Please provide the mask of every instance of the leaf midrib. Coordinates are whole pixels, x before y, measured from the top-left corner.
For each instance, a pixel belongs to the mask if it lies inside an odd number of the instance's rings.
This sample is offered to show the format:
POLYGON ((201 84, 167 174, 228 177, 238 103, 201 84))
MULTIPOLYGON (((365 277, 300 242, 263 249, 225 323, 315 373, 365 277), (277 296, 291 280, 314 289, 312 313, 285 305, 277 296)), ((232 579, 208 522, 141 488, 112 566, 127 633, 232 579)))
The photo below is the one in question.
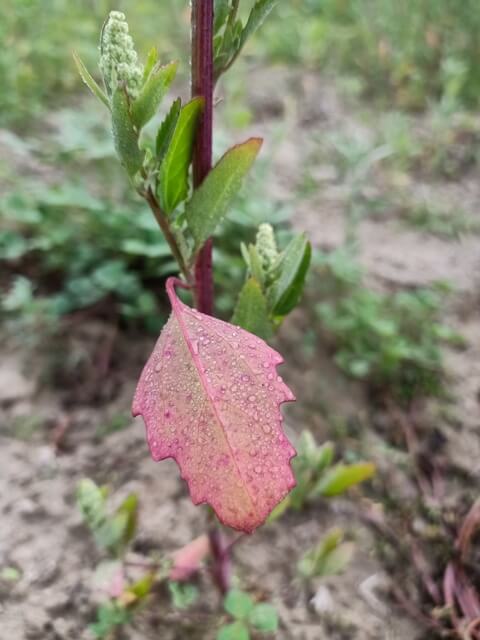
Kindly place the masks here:
MULTIPOLYGON (((256 504, 250 492, 248 484, 245 480, 238 464, 228 437, 227 431, 221 418, 219 413, 208 383, 203 374, 200 365, 200 358, 194 351, 191 345, 191 341, 187 338, 188 332, 182 318, 182 310, 180 305, 188 310, 188 307, 179 301, 174 299, 172 302, 172 307, 176 318, 179 324, 182 336, 191 355, 200 380, 200 384, 205 391, 205 393, 213 408, 216 419, 221 427, 232 459, 239 476, 242 481, 246 493, 251 503, 253 509, 257 512, 256 504)), ((195 315, 191 314, 195 319, 195 315)))

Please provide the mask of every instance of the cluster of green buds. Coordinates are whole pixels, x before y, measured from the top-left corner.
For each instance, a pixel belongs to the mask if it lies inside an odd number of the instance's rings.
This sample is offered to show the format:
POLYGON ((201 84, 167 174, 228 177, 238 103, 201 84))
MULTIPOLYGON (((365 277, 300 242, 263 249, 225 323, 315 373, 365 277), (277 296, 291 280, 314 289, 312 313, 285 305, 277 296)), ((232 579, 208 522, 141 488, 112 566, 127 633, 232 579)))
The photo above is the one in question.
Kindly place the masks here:
POLYGON ((284 317, 293 310, 300 298, 311 257, 311 246, 304 234, 295 236, 282 252, 278 250, 273 227, 267 223, 261 223, 257 231, 255 244, 241 245, 241 251, 247 267, 247 279, 240 295, 234 316, 234 321, 243 326, 247 325, 249 330, 265 338, 269 338, 274 329, 280 325, 284 317))
POLYGON ((124 14, 117 11, 111 11, 103 27, 100 42, 100 67, 107 91, 110 96, 120 86, 124 86, 130 98, 135 99, 138 95, 142 85, 144 71, 143 65, 139 63, 133 40, 129 33, 129 28, 124 14))
POLYGON ((256 237, 256 248, 261 261, 263 272, 268 273, 275 263, 278 257, 278 251, 273 226, 267 223, 263 223, 259 225, 256 237))

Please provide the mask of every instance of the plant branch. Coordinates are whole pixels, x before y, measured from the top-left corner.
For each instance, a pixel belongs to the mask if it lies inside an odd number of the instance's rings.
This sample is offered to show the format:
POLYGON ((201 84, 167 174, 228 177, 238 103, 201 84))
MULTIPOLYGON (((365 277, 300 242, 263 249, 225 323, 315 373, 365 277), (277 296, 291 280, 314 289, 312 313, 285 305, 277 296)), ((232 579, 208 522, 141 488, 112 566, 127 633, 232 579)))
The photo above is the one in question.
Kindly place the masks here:
MULTIPOLYGON (((192 80, 191 87, 192 97, 202 96, 204 100, 204 108, 199 122, 193 154, 193 182, 194 188, 198 188, 209 172, 212 166, 213 114, 213 92, 214 88, 213 69, 213 0, 192 0, 192 80)), ((212 240, 209 238, 197 255, 194 268, 195 286, 195 300, 197 309, 212 316, 213 309, 212 240)))
POLYGON ((148 203, 169 245, 173 255, 178 263, 181 271, 187 282, 191 282, 191 274, 175 237, 171 229, 167 218, 160 206, 150 187, 142 195, 148 203))

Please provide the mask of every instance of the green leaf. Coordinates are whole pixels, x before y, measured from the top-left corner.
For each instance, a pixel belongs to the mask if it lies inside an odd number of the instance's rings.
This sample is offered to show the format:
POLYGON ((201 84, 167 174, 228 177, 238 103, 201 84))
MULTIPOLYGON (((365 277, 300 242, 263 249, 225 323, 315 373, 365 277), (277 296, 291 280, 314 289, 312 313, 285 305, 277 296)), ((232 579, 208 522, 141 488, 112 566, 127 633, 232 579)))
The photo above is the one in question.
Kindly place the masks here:
POLYGON ((264 281, 264 274, 262 266, 262 260, 255 245, 250 244, 248 249, 249 259, 248 263, 250 272, 253 277, 257 280, 259 284, 263 287, 264 281))
POLYGON ((200 186, 193 194, 186 206, 185 212, 188 225, 193 235, 197 251, 212 234, 219 222, 223 219, 232 200, 239 190, 245 177, 252 165, 261 147, 262 140, 258 138, 252 138, 244 143, 233 147, 223 156, 211 171, 200 186))
POLYGON ((154 572, 147 574, 128 587, 127 591, 135 596, 139 600, 146 598, 150 593, 155 582, 156 576, 154 572))
POLYGON ((181 107, 181 101, 179 97, 173 102, 169 111, 159 128, 156 139, 156 154, 158 162, 162 162, 169 146, 179 118, 181 107))
POLYGON ((320 542, 318 545, 308 551, 302 558, 298 564, 298 571, 305 577, 309 578, 313 577, 335 575, 342 572, 350 562, 354 552, 354 544, 343 541, 343 530, 336 528, 328 533, 320 542))
POLYGON ((143 154, 139 148, 138 143, 138 135, 134 128, 130 115, 128 100, 126 93, 122 88, 118 88, 114 93, 112 99, 112 125, 115 148, 123 166, 132 178, 142 166, 143 158, 143 154))
POLYGON ((301 435, 298 447, 298 454, 305 458, 309 467, 313 469, 317 473, 324 471, 332 463, 334 454, 334 445, 330 442, 326 442, 319 448, 312 434, 309 430, 304 430, 301 435))
POLYGON ((265 603, 261 603, 256 605, 249 615, 249 621, 252 626, 259 631, 266 633, 275 633, 278 629, 278 616, 276 610, 271 604, 265 603))
POLYGON ((140 129, 147 124, 156 113, 164 96, 175 76, 177 68, 177 63, 173 62, 164 66, 158 64, 154 66, 138 97, 134 101, 131 108, 132 119, 137 128, 140 129))
POLYGON ((239 619, 243 619, 247 617, 254 607, 254 603, 251 597, 246 593, 240 590, 232 589, 227 594, 224 601, 224 607, 227 612, 235 618, 239 619))
POLYGON ((267 523, 272 523, 279 519, 291 506, 290 494, 275 507, 270 514, 267 519, 267 523))
POLYGON ((100 527, 106 518, 106 490, 99 487, 90 479, 82 479, 77 486, 76 498, 78 506, 82 514, 84 520, 88 526, 93 532, 100 527))
POLYGON ((246 24, 242 32, 239 49, 241 49, 249 38, 262 24, 276 4, 277 4, 278 0, 257 0, 251 11, 246 24))
POLYGON ((311 246, 305 235, 305 233, 294 237, 285 250, 280 256, 278 261, 274 268, 277 274, 275 281, 271 288, 270 298, 273 314, 279 316, 284 316, 294 309, 302 295, 305 280, 311 260, 311 246))
POLYGON ((106 518, 104 522, 98 528, 94 530, 94 535, 96 543, 102 548, 109 550, 114 555, 118 555, 123 547, 122 541, 124 537, 127 526, 128 519, 126 514, 118 514, 110 518, 106 518))
POLYGON ((81 59, 76 52, 73 52, 73 57, 78 71, 83 81, 97 98, 106 105, 109 110, 111 109, 110 103, 108 98, 94 79, 91 75, 81 59))
POLYGON ((178 204, 188 196, 188 171, 191 159, 197 124, 204 103, 203 98, 199 97, 189 102, 181 109, 167 152, 160 168, 159 181, 159 194, 161 205, 166 213, 172 212, 178 204))
POLYGON ((329 553, 324 559, 321 569, 321 573, 316 573, 315 575, 329 576, 341 574, 346 568, 350 562, 354 554, 355 546, 352 542, 345 542, 329 553))
POLYGON ((247 627, 243 623, 239 622, 235 622, 235 623, 223 626, 219 631, 217 635, 216 640, 250 640, 250 635, 247 627))
POLYGON ((143 80, 144 85, 158 60, 158 50, 154 45, 149 51, 145 65, 144 69, 143 80))
POLYGON ((359 463, 351 465, 338 464, 331 468, 317 484, 313 491, 313 495, 321 495, 327 497, 338 495, 344 492, 349 488, 370 478, 374 475, 376 469, 374 464, 370 463, 359 463))
POLYGON ((122 534, 122 542, 123 546, 127 546, 128 544, 133 538, 136 532, 138 519, 138 496, 132 493, 128 495, 126 499, 121 504, 117 510, 115 516, 120 516, 126 520, 122 534))
POLYGON ((264 339, 271 337, 272 333, 272 327, 268 317, 268 311, 267 302, 260 286, 256 279, 252 277, 247 280, 240 293, 231 322, 240 326, 246 330, 259 336, 264 339))
POLYGON ((334 445, 330 442, 325 442, 321 447, 317 449, 314 458, 315 471, 318 473, 322 472, 328 467, 332 464, 333 459, 335 450, 334 445))
POLYGON ((173 606, 178 609, 185 609, 192 605, 198 597, 199 593, 197 587, 191 584, 184 584, 170 581, 172 582, 168 582, 168 586, 172 600, 173 606))
POLYGON ((230 6, 230 0, 215 0, 214 7, 214 35, 222 28, 226 21, 229 14, 230 6))
POLYGON ((125 608, 113 603, 107 603, 100 605, 97 611, 97 622, 89 626, 89 628, 96 638, 106 638, 112 631, 116 627, 128 623, 131 618, 131 612, 125 608))

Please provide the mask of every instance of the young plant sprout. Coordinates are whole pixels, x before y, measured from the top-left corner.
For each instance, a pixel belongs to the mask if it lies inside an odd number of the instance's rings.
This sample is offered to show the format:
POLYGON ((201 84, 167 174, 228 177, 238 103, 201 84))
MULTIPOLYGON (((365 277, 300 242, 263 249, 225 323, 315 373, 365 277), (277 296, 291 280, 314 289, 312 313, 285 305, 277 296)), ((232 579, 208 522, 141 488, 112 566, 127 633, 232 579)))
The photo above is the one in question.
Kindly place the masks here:
MULTIPOLYGON (((180 278, 168 278, 166 290, 173 310, 141 375, 133 403, 133 415, 142 415, 146 424, 148 442, 153 459, 175 458, 195 504, 208 503, 223 524, 248 534, 260 526, 296 484, 289 462, 296 453, 283 432, 280 403, 294 401, 294 396, 275 370, 284 359, 264 342, 298 303, 310 262, 311 247, 304 235, 295 236, 283 251, 279 251, 272 226, 261 224, 255 243, 241 248, 246 264, 246 276, 231 324, 215 318, 212 261, 212 238, 260 151, 262 140, 254 137, 229 149, 212 168, 213 97, 216 80, 231 67, 246 42, 275 5, 275 0, 256 0, 245 23, 239 18, 239 0, 192 0, 191 100, 183 104, 179 98, 172 101, 160 126, 152 137, 143 129, 157 113, 174 78, 178 64, 160 62, 157 50, 152 48, 144 65, 139 62, 124 14, 113 10, 103 26, 100 44, 100 66, 104 87, 99 87, 78 57, 74 56, 82 79, 111 112, 115 148, 135 190, 149 205, 178 264, 180 278), (195 308, 186 305, 176 296, 178 286, 191 291, 195 308)), ((212 520, 209 535, 217 582, 224 593, 230 588, 227 550, 218 526, 212 520)))

